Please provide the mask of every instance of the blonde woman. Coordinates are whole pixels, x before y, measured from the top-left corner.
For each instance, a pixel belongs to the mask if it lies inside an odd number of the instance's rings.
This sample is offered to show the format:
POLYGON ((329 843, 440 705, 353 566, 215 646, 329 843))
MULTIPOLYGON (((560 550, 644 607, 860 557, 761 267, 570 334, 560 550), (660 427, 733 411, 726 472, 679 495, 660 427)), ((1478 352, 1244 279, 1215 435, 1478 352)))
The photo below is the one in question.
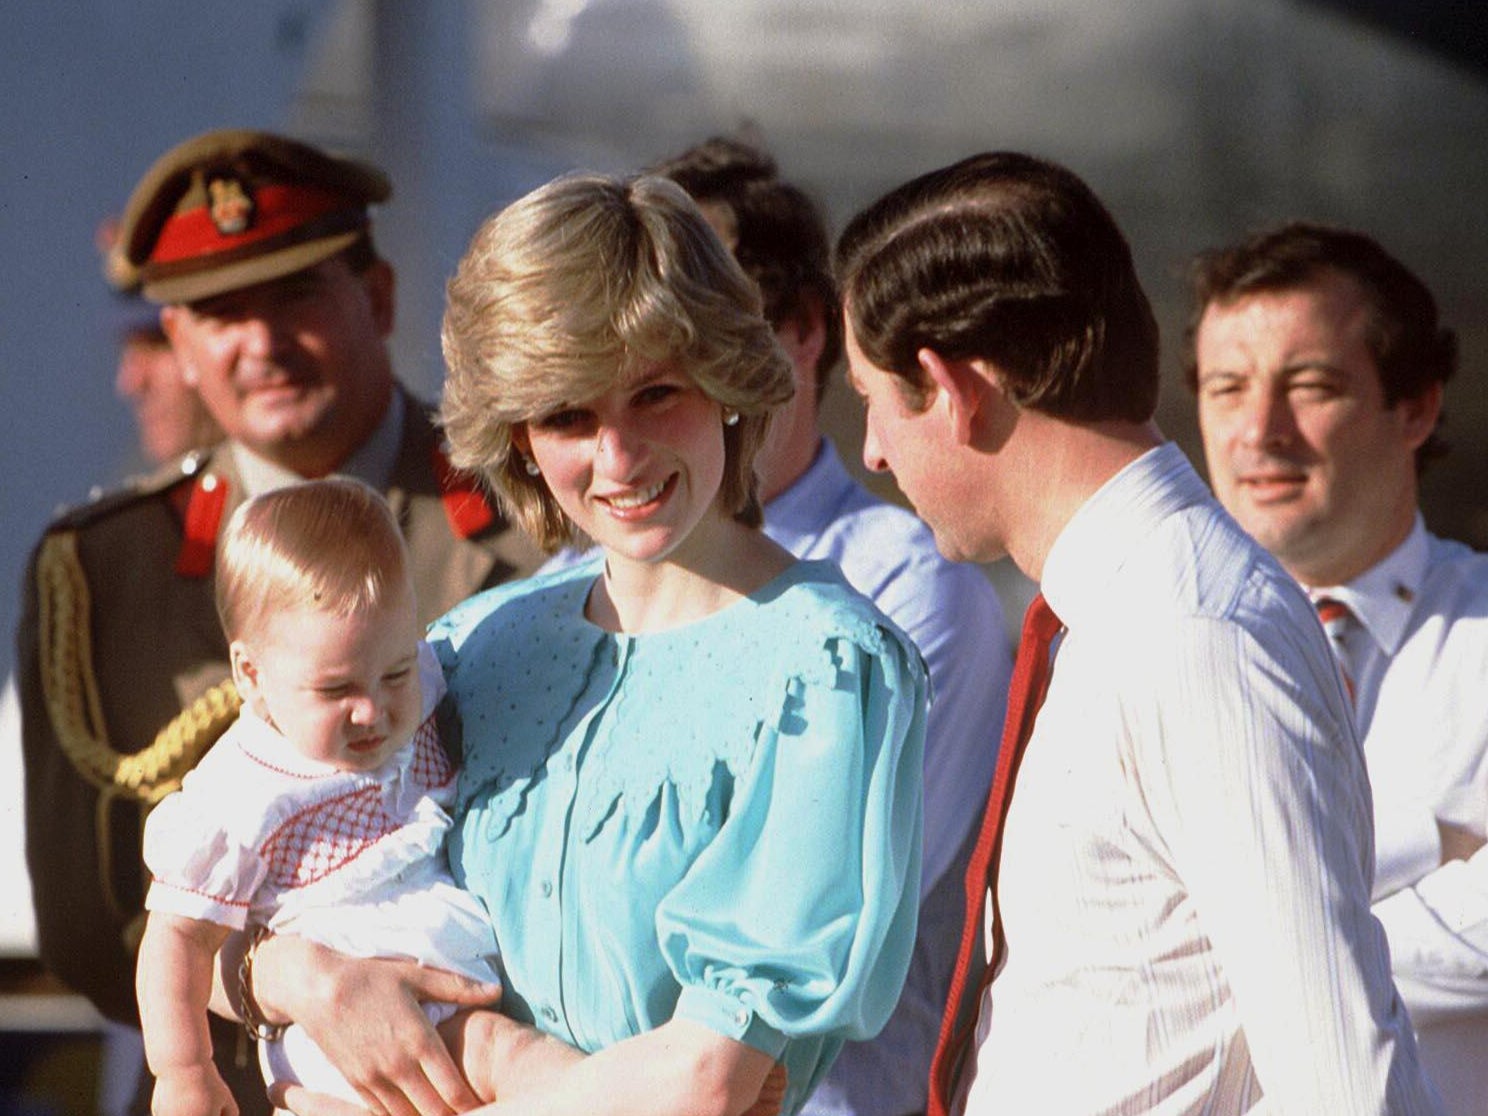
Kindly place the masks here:
MULTIPOLYGON (((921 833, 920 782, 927 683, 918 652, 830 563, 800 562, 762 535, 752 463, 773 409, 790 396, 791 372, 760 312, 758 294, 682 190, 662 179, 563 178, 512 204, 481 227, 450 284, 443 336, 448 372, 444 413, 452 460, 485 476, 509 513, 550 550, 577 540, 600 548, 595 562, 471 598, 430 631, 449 683, 450 730, 462 736, 464 763, 449 854, 457 878, 486 904, 503 954, 505 1053, 492 1067, 497 1112, 737 1114, 757 1104, 773 1065, 784 1067, 783 1113, 795 1112, 845 1042, 874 1035, 896 1004, 913 941, 921 833)), ((369 1045, 355 1012, 329 1012, 284 975, 309 969, 260 959, 258 998, 299 1019, 334 1057, 339 1029, 348 1075, 387 1111, 458 1107, 451 1066, 398 1003, 397 1041, 369 1045)), ((381 971, 317 953, 323 1001, 380 1000, 378 1031, 391 1030, 388 984, 406 999, 459 991, 425 973, 381 971)))

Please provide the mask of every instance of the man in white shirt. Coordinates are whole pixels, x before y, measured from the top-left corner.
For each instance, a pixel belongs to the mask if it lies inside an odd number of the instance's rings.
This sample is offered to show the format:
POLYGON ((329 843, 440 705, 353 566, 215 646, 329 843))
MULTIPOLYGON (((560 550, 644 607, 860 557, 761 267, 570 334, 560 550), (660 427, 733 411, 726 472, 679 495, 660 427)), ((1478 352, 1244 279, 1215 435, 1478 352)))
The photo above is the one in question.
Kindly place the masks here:
POLYGON ((1440 1107, 1418 1067, 1410 1024, 1390 981, 1384 934, 1368 908, 1373 865, 1369 789, 1343 686, 1312 608, 1293 580, 1223 512, 1184 457, 1152 423, 1158 390, 1158 329, 1119 229, 1094 194, 1069 170, 1023 155, 994 152, 928 174, 888 194, 851 222, 838 245, 851 381, 868 405, 865 465, 892 471, 949 558, 989 560, 1006 554, 1035 581, 1064 628, 1002 830, 991 940, 1005 942, 978 1004, 974 1048, 931 1100, 931 1113, 1428 1113, 1440 1107))
POLYGON ((801 558, 835 560, 853 585, 871 598, 909 634, 927 660, 933 691, 925 749, 925 839, 917 940, 903 994, 893 1016, 874 1041, 848 1044, 802 1110, 804 1116, 905 1116, 924 1111, 926 1080, 958 945, 964 876, 981 804, 990 784, 1004 713, 1011 660, 1000 603, 988 579, 974 566, 949 562, 938 553, 928 528, 911 514, 874 496, 851 477, 819 427, 820 401, 841 358, 842 334, 825 227, 815 205, 803 191, 779 178, 773 158, 740 141, 714 137, 651 169, 686 188, 761 290, 765 312, 795 369, 796 395, 776 417, 759 462, 766 534, 801 558))
POLYGON ((1388 933, 1395 979, 1416 1026, 1421 1059, 1454 1116, 1488 1115, 1488 787, 1488 556, 1427 533, 1418 505, 1418 471, 1443 448, 1437 434, 1444 386, 1456 367, 1455 334, 1440 325, 1435 300, 1422 281, 1368 236, 1349 230, 1294 222, 1201 256, 1193 265, 1194 308, 1186 373, 1195 390, 1208 467, 1220 502, 1337 618, 1334 648, 1350 686, 1373 789, 1375 829, 1374 912, 1388 933))

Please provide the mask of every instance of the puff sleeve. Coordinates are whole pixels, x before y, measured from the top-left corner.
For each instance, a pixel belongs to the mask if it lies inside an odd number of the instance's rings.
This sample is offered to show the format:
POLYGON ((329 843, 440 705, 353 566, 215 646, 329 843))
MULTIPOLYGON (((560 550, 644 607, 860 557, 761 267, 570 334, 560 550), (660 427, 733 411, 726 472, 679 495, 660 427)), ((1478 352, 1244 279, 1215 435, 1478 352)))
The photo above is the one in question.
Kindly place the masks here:
POLYGON ((265 878, 267 865, 257 850, 233 838, 221 821, 221 812, 195 796, 189 787, 166 797, 152 812, 146 824, 143 844, 144 860, 152 876, 145 909, 216 923, 240 931, 247 922, 253 896, 265 878))
POLYGON ((674 1015, 703 1024, 778 1057, 791 1042, 792 1090, 816 1083, 844 1040, 860 1040, 878 1033, 898 1000, 915 933, 921 852, 921 770, 927 686, 922 664, 908 641, 877 627, 869 639, 835 633, 824 642, 818 670, 789 678, 776 715, 760 724, 753 763, 736 788, 728 817, 715 838, 657 908, 656 923, 662 953, 682 989, 674 1015))

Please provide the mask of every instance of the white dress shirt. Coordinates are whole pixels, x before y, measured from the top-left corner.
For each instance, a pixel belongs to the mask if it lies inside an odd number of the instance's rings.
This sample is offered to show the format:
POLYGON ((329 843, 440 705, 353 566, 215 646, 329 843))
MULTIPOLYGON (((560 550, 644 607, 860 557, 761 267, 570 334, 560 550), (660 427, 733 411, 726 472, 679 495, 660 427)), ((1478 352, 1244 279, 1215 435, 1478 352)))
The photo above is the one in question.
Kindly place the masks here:
POLYGON ((1442 863, 1437 818, 1483 835, 1488 831, 1488 556, 1429 534, 1419 516, 1408 539, 1382 562, 1348 584, 1313 591, 1345 603, 1357 621, 1347 626, 1343 653, 1355 684, 1355 708, 1373 788, 1376 837, 1375 913, 1387 931, 1396 981, 1417 1029, 1421 1060, 1438 1085, 1451 1116, 1488 1115, 1488 848, 1467 859, 1442 863))
POLYGON ((1087 501, 1056 540, 1044 567, 1043 593, 1067 627, 1008 813, 998 886, 1007 944, 1006 961, 981 1006, 966 1111, 971 1114, 1258 1113, 1302 1116, 1435 1113, 1440 1105, 1420 1072, 1408 1018, 1391 985, 1385 936, 1368 908, 1373 864, 1369 789, 1340 674, 1312 609, 1298 585, 1222 511, 1179 450, 1168 443, 1128 466, 1087 501))

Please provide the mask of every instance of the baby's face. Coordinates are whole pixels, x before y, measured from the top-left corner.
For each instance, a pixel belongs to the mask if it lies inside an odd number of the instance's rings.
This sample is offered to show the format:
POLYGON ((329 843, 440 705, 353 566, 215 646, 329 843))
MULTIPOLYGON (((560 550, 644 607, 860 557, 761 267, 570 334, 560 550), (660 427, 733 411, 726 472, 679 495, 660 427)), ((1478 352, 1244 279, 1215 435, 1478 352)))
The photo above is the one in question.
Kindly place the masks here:
POLYGON ((422 703, 416 651, 420 634, 411 593, 403 592, 378 609, 344 617, 313 608, 286 609, 266 617, 251 639, 240 641, 243 662, 237 676, 251 707, 279 730, 302 756, 343 770, 370 771, 408 742, 418 728, 422 703))

